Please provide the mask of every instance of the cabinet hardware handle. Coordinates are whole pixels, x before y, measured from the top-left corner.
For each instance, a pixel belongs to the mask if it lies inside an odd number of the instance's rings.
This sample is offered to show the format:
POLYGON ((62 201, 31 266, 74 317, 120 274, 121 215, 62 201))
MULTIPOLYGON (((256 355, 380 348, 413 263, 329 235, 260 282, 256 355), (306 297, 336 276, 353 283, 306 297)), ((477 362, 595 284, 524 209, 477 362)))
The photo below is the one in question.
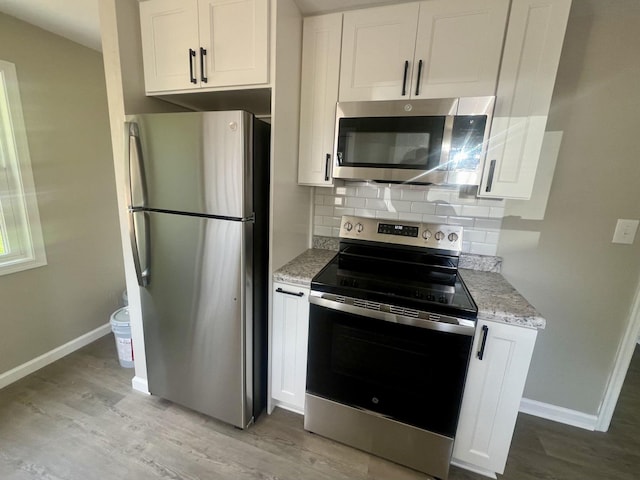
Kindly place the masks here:
POLYGON ((477 356, 479 360, 483 360, 487 338, 488 336, 488 331, 489 329, 487 325, 483 325, 482 328, 482 335, 483 335, 480 348, 478 352, 477 351, 477 356))
POLYGON ((207 83, 208 79, 205 75, 205 58, 204 58, 207 54, 207 50, 202 47, 200 47, 200 66, 201 80, 203 83, 207 83))
POLYGON ((403 79, 402 96, 406 96, 406 88, 408 71, 409 65, 409 60, 405 61, 404 70, 403 79))
POLYGON ((417 96, 421 93, 419 93, 420 89, 420 83, 422 70, 423 64, 423 60, 421 59, 418 64, 418 68, 417 79, 415 95, 417 96))
POLYGON ((329 168, 330 164, 331 156, 330 154, 326 154, 325 175, 325 181, 329 181, 329 168))
POLYGON ((495 170, 496 165, 496 161, 495 159, 490 161, 489 173, 488 174, 487 185, 485 191, 487 192, 491 192, 492 186, 495 170))
POLYGON ((194 64, 193 66, 193 61, 196 54, 195 50, 191 49, 189 49, 189 66, 190 82, 196 85, 197 81, 197 80, 193 72, 194 64))
POLYGON ((281 293, 298 297, 303 297, 305 293, 301 292, 291 292, 284 290, 281 288, 277 288, 276 291, 277 293, 281 293))

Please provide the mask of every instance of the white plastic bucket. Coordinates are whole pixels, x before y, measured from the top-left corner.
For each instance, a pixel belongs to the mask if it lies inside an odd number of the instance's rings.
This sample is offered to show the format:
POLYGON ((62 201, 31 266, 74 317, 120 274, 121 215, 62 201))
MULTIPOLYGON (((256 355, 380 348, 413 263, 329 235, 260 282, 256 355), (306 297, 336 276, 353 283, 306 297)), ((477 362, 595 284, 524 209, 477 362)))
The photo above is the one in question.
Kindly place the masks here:
POLYGON ((122 367, 127 368, 133 368, 134 366, 133 348, 132 343, 130 323, 128 307, 123 307, 113 312, 110 318, 111 329, 114 333, 119 362, 122 367))

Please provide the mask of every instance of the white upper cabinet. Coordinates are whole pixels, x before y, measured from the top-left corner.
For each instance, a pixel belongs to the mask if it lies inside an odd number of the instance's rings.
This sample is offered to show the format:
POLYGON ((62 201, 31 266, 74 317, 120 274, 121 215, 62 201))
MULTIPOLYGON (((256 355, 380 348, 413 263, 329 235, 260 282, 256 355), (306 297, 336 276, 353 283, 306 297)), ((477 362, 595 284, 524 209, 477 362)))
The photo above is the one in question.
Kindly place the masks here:
POLYGON ((242 85, 268 83, 268 0, 199 0, 199 29, 201 46, 207 50, 207 58, 205 69, 209 86, 242 85))
POLYGON ((422 2, 374 8, 344 13, 343 42, 340 79, 339 101, 392 100, 407 98, 433 98, 494 95, 506 20, 510 0, 432 0, 422 2))
POLYGON ((476 471, 480 471, 495 478, 495 473, 503 473, 508 455, 528 371, 537 335, 537 330, 520 326, 484 321, 479 321, 466 379, 462 405, 455 440, 452 463, 476 471))
POLYGON ((570 8, 571 0, 519 0, 512 3, 496 97, 496 103, 483 176, 478 195, 485 197, 530 199, 540 154, 570 8))
POLYGON ((145 85, 147 92, 193 88, 198 85, 191 82, 195 75, 195 63, 198 59, 194 56, 199 44, 197 24, 198 20, 198 10, 196 1, 154 0, 140 3, 140 14, 144 69, 145 75, 145 85))
POLYGON ((153 93, 190 90, 215 89, 268 83, 269 29, 268 0, 149 0, 140 3, 140 17, 146 92, 153 93))
POLYGON ((419 7, 418 3, 410 3, 348 12, 344 14, 339 101, 375 100, 388 100, 402 98, 403 94, 408 97, 413 64, 419 7))
POLYGON ((331 186, 333 182, 331 171, 334 142, 336 107, 338 96, 342 26, 342 13, 332 14, 305 18, 303 32, 303 48, 301 90, 299 159, 298 182, 304 185, 331 186))
POLYGON ((414 63, 418 69, 422 60, 423 66, 419 77, 416 71, 413 77, 412 97, 441 98, 463 96, 490 96, 495 94, 498 72, 509 5, 509 0, 482 0, 469 2, 468 0, 433 0, 421 2, 414 63))

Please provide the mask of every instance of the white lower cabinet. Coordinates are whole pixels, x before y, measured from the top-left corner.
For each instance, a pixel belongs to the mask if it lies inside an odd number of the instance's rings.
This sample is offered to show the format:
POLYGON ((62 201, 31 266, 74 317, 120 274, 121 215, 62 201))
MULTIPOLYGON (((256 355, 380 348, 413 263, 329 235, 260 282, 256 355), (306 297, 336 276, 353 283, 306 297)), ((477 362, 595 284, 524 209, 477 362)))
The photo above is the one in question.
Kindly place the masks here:
POLYGON ((271 344, 271 388, 272 406, 278 406, 299 413, 304 414, 304 405, 306 381, 307 347, 309 316, 309 289, 294 285, 273 282, 273 314, 271 344))
POLYGON ((452 459, 454 464, 495 478, 495 473, 503 473, 506 463, 521 400, 537 334, 537 329, 480 320, 477 325, 465 388, 452 459))

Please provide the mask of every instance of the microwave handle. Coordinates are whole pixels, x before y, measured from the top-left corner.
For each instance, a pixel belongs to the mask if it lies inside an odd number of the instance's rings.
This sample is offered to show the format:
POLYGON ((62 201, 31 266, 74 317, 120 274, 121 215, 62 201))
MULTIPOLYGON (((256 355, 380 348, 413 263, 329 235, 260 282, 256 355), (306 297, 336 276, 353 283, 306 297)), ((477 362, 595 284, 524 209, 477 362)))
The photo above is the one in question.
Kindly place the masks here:
POLYGON ((325 181, 329 181, 329 171, 331 158, 331 154, 328 154, 327 152, 325 162, 325 181))
POLYGON ((407 82, 408 71, 409 65, 409 61, 407 60, 404 65, 403 83, 402 92, 402 96, 406 96, 407 92, 406 86, 407 82))

